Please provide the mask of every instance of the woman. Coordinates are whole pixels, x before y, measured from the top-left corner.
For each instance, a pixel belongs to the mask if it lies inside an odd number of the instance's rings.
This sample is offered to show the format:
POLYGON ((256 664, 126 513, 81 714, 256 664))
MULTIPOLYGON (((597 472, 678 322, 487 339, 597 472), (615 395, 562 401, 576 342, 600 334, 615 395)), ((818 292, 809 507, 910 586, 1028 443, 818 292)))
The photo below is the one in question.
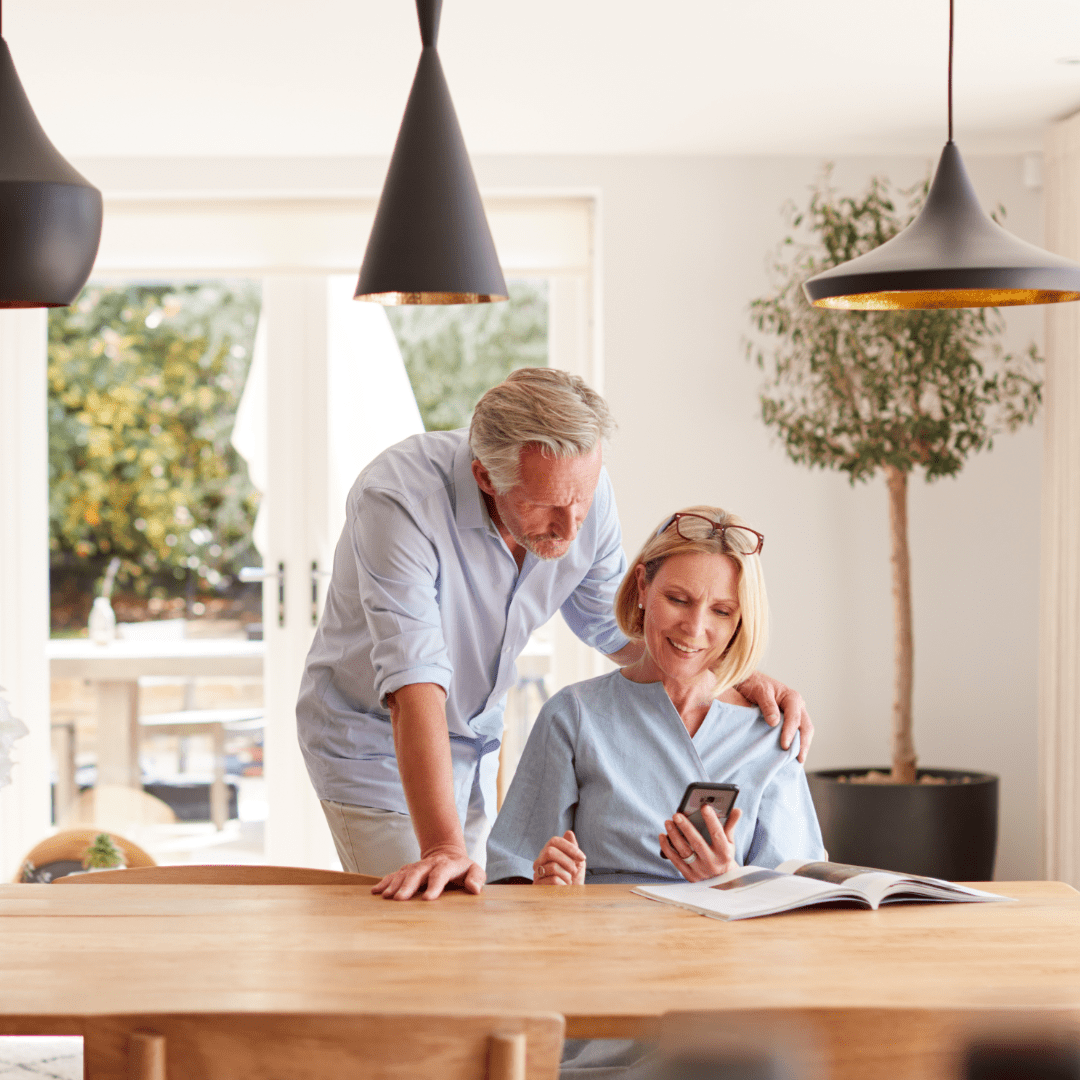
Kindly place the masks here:
POLYGON ((825 851, 795 742, 786 752, 779 747, 779 733, 733 688, 755 669, 765 646, 768 606, 759 557, 764 538, 731 513, 701 505, 670 516, 644 545, 615 599, 619 628, 646 647, 640 660, 628 667, 560 690, 541 710, 488 842, 488 880, 552 884, 700 880, 726 872, 735 864, 774 867, 787 858, 824 859, 825 851), (711 845, 675 810, 688 783, 698 780, 739 784, 737 807, 723 826, 708 805, 702 811, 710 831, 711 845))

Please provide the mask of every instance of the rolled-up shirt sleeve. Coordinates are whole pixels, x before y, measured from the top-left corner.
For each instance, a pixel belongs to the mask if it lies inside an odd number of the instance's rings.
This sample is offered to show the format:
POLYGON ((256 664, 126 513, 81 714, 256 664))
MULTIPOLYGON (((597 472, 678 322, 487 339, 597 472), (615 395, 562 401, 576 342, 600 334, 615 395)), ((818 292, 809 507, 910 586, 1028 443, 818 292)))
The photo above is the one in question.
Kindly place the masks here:
POLYGON ((438 600, 439 560, 434 541, 424 533, 402 500, 395 492, 368 488, 359 496, 363 503, 353 535, 353 551, 357 567, 360 597, 372 643, 371 663, 375 673, 375 690, 380 700, 404 685, 428 682, 438 684, 448 691, 453 670, 445 640, 438 600))
POLYGON ((622 537, 611 482, 604 470, 598 485, 593 506, 596 523, 596 556, 590 569, 562 605, 560 610, 568 626, 581 641, 607 655, 615 654, 630 641, 618 627, 614 613, 614 600, 627 568, 627 561, 622 548, 622 537))

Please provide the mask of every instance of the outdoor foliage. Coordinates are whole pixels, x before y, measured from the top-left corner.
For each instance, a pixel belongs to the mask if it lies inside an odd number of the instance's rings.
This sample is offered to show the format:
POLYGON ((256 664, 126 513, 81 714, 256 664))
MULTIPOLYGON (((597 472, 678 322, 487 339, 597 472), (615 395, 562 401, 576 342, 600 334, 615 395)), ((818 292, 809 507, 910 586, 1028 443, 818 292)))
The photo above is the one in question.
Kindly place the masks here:
POLYGON ((519 280, 508 282, 509 300, 504 303, 452 306, 407 306, 387 308, 426 430, 451 430, 468 425, 474 405, 486 390, 502 381, 512 370, 525 366, 540 366, 548 364, 548 320, 547 281, 541 280, 519 280))
POLYGON ((1040 360, 1033 345, 1020 356, 1005 355, 995 340, 1005 326, 997 309, 850 312, 815 308, 805 299, 801 284, 815 274, 867 252, 894 236, 912 220, 925 195, 926 185, 901 193, 907 204, 902 211, 896 208, 886 180, 875 178, 861 198, 841 197, 829 187, 829 173, 813 188, 807 210, 789 209, 792 232, 783 243, 774 266, 775 293, 750 304, 755 329, 774 339, 767 348, 760 339, 749 346, 750 355, 767 375, 761 401, 763 421, 778 432, 788 454, 795 462, 845 471, 853 482, 868 479, 888 464, 905 473, 921 466, 928 481, 957 474, 968 455, 991 446, 994 434, 1031 422, 1041 402, 1040 360))
POLYGON ((51 559, 54 591, 73 581, 87 593, 95 590, 111 557, 120 558, 118 585, 142 595, 226 587, 237 568, 253 555, 250 536, 258 501, 244 462, 228 442, 250 360, 260 301, 258 283, 240 281, 88 287, 74 306, 50 311, 48 380, 51 559))

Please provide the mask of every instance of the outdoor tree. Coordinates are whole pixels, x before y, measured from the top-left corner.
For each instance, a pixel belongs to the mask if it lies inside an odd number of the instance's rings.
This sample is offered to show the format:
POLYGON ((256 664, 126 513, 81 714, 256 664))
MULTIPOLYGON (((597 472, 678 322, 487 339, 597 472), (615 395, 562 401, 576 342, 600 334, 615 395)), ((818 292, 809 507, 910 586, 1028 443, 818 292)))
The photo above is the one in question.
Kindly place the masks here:
POLYGON ((505 303, 470 305, 400 307, 387 309, 426 430, 450 430, 468 425, 475 404, 486 390, 504 380, 511 371, 522 366, 546 365, 548 357, 548 309, 546 281, 520 280, 508 282, 509 300, 505 303))
POLYGON ((81 595, 92 595, 110 559, 119 557, 118 583, 137 593, 221 588, 251 554, 251 531, 258 501, 244 462, 229 443, 237 405, 246 379, 259 307, 258 284, 247 282, 204 282, 190 284, 89 286, 74 306, 50 312, 48 378, 51 560, 54 594, 73 582, 81 595))
POLYGON ((997 340, 1005 325, 997 309, 844 312, 815 308, 805 299, 801 284, 819 272, 868 252, 893 237, 913 219, 926 193, 926 185, 900 193, 907 206, 898 210, 886 180, 875 178, 860 198, 840 196, 830 187, 828 169, 803 210, 789 207, 790 234, 782 243, 773 267, 775 292, 750 304, 753 326, 772 343, 751 340, 747 351, 767 376, 760 401, 763 422, 777 432, 789 457, 797 463, 846 472, 852 484, 883 474, 888 488, 895 637, 895 678, 892 723, 892 781, 908 784, 916 780, 916 756, 912 735, 913 640, 907 513, 908 480, 912 471, 921 470, 927 482, 958 474, 968 456, 991 446, 995 434, 1032 422, 1041 401, 1040 359, 1033 345, 1021 356, 1005 355, 997 340))

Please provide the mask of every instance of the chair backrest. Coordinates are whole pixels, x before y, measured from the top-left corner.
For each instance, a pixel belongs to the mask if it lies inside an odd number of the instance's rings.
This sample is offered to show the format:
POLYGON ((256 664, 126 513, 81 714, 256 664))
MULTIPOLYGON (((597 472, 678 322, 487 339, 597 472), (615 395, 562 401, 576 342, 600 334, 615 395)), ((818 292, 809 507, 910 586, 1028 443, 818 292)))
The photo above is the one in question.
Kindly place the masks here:
MULTIPOLYGON (((62 829, 36 844, 23 859, 16 881, 22 880, 22 867, 28 862, 40 869, 55 863, 80 863, 86 851, 94 842, 96 836, 102 832, 108 832, 114 843, 123 854, 128 867, 155 867, 155 861, 149 854, 136 844, 122 836, 103 828, 83 827, 62 829)), ((55 879, 54 883, 61 881, 62 877, 55 879)))
POLYGON ((74 875, 58 879, 54 884, 156 884, 243 885, 372 885, 380 881, 379 877, 328 870, 285 866, 236 864, 193 864, 121 869, 74 875))
POLYGON ((78 794, 62 819, 62 825, 73 827, 88 826, 98 832, 105 831, 141 829, 149 825, 170 825, 176 822, 176 814, 166 802, 144 790, 111 784, 99 784, 78 794))
MULTIPOLYGON (((660 1053, 670 1058, 700 1057, 702 1061, 728 1059, 728 1067, 715 1073, 731 1080, 735 1077, 792 1076, 802 1080, 955 1080, 962 1077, 967 1049, 988 1039, 1000 1045, 1030 1041, 1051 1043, 1064 1037, 1075 1041, 1080 1034, 1080 1008, 1065 1008, 1036 1012, 1018 1009, 970 1008, 779 1008, 773 1009, 667 1013, 660 1024, 660 1053), (731 1068, 731 1061, 739 1061, 742 1068, 731 1068)), ((710 1071, 698 1067, 697 1074, 707 1080, 710 1071)))
POLYGON ((441 1080, 557 1080, 565 1024, 561 1015, 545 1014, 513 1017, 422 1015, 185 1014, 165 1016, 149 1015, 100 1016, 87 1019, 84 1030, 84 1073, 98 1080, 268 1080, 285 1076, 292 1080, 416 1080, 431 1077, 441 1080))

